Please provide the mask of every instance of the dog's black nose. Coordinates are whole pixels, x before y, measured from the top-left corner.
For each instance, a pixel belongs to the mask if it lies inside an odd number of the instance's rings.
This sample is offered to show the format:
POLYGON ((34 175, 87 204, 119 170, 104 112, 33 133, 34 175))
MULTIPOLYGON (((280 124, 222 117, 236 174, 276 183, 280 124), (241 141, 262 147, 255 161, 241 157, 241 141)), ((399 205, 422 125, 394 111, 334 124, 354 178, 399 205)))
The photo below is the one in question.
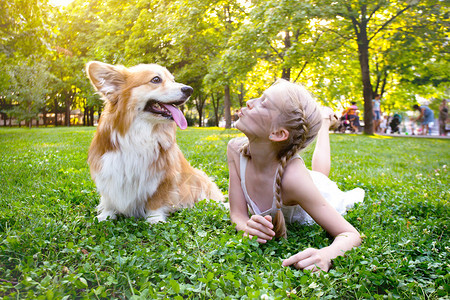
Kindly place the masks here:
POLYGON ((183 93, 184 94, 188 97, 192 95, 193 91, 193 88, 189 86, 185 86, 181 88, 181 90, 183 93))

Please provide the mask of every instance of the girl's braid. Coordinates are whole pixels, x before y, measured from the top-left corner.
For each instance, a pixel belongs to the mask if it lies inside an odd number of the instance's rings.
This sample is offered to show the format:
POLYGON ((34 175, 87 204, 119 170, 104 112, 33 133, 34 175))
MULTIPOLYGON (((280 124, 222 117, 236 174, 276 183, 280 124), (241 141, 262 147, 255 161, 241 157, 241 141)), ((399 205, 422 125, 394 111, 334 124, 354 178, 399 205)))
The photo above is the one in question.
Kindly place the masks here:
POLYGON ((277 209, 277 212, 273 221, 276 237, 286 237, 286 226, 284 216, 281 210, 281 205, 282 201, 281 196, 281 184, 285 169, 288 163, 293 156, 303 148, 308 137, 309 133, 309 123, 307 118, 306 118, 304 109, 300 108, 296 119, 292 121, 294 129, 291 131, 292 137, 289 138, 289 142, 286 148, 280 151, 281 158, 279 156, 280 164, 277 170, 274 191, 274 196, 277 209))

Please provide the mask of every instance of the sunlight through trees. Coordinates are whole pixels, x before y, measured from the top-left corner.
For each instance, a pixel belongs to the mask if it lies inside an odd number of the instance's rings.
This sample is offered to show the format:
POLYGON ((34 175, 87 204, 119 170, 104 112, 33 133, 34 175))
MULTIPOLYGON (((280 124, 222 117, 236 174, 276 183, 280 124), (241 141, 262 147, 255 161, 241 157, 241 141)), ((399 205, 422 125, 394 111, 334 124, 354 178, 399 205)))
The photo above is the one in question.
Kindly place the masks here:
POLYGON ((21 119, 28 124, 55 125, 93 125, 102 111, 102 102, 90 87, 83 70, 87 61, 96 60, 129 66, 141 63, 158 63, 168 68, 179 81, 193 86, 195 91, 184 111, 191 125, 207 126, 223 124, 230 128, 232 112, 244 104, 246 99, 256 96, 277 78, 283 78, 303 84, 324 104, 340 110, 354 100, 364 112, 365 133, 372 134, 372 98, 377 92, 383 96, 383 110, 388 113, 410 110, 418 95, 431 101, 438 101, 449 96, 449 59, 448 46, 449 10, 448 3, 442 0, 410 1, 343 1, 320 0, 298 1, 289 0, 247 1, 187 1, 143 0, 121 1, 116 0, 34 1, 1 1, 0 60, 3 67, 0 72, 0 97, 1 125, 12 124, 16 126, 21 119), (13 74, 20 73, 25 77, 34 77, 33 86, 42 85, 33 102, 32 114, 20 108, 30 107, 26 89, 13 74))

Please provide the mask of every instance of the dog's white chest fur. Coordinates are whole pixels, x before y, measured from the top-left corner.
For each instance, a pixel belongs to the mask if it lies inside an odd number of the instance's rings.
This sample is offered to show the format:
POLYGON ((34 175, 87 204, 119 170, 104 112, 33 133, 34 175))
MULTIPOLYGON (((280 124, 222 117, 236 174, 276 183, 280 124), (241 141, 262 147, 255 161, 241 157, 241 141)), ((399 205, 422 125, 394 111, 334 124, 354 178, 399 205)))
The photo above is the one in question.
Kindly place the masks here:
POLYGON ((102 213, 99 217, 101 220, 103 214, 105 219, 113 213, 119 213, 127 216, 142 217, 146 217, 145 207, 148 197, 153 195, 156 191, 165 174, 165 170, 158 170, 154 164, 159 156, 161 141, 158 141, 152 133, 153 126, 145 122, 134 122, 125 136, 113 132, 111 136, 114 144, 118 145, 119 150, 107 152, 101 158, 102 165, 101 170, 95 177, 97 188, 102 196, 102 200, 99 209, 102 213))

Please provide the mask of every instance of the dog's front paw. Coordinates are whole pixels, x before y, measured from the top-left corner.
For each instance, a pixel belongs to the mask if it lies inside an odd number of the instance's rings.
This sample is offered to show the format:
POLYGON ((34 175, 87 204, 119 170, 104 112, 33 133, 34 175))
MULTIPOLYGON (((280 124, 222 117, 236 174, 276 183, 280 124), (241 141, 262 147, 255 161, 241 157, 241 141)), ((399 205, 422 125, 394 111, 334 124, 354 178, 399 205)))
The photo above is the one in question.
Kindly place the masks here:
POLYGON ((146 221, 151 224, 154 224, 160 222, 164 222, 166 221, 166 217, 163 215, 151 215, 146 218, 146 221))
POLYGON ((166 214, 164 211, 164 209, 160 209, 156 210, 148 211, 147 214, 146 221, 151 224, 154 224, 160 222, 165 222, 166 220, 166 214))
POLYGON ((99 221, 97 222, 102 222, 107 220, 108 218, 112 220, 116 219, 116 216, 114 212, 107 212, 103 211, 103 212, 99 214, 96 218, 99 221))

